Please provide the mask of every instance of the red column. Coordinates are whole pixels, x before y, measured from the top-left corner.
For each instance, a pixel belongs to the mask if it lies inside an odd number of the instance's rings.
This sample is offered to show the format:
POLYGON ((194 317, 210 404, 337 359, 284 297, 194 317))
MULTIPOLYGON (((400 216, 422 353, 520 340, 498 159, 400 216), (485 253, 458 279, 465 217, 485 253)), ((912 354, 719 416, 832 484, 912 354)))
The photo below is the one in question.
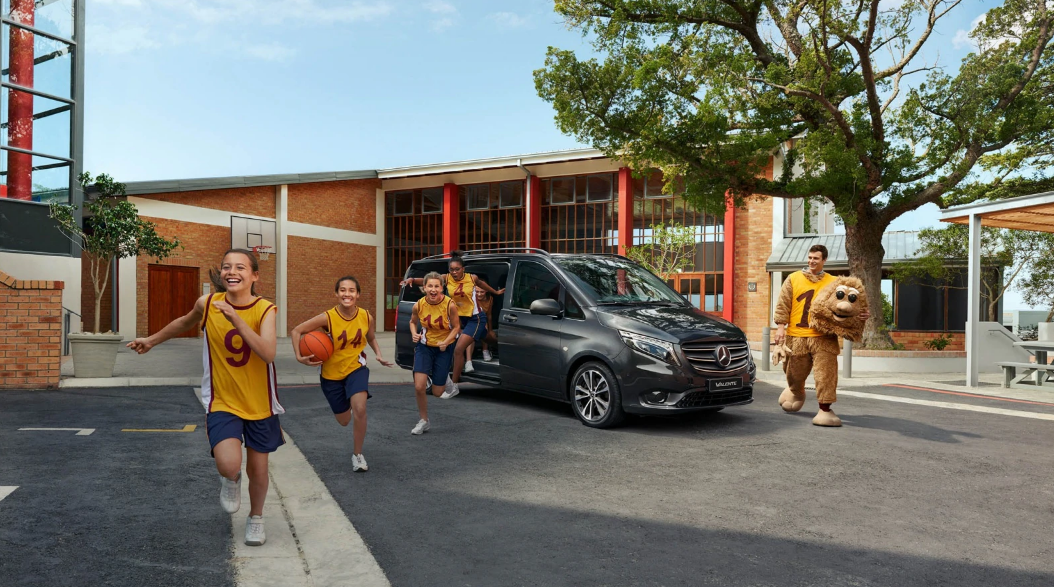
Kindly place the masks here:
POLYGON ((527 231, 526 246, 530 248, 541 248, 541 205, 545 195, 541 193, 541 179, 535 175, 531 175, 528 193, 526 213, 527 217, 526 221, 527 231))
POLYGON ((724 218, 724 239, 723 294, 723 309, 722 314, 723 318, 733 322, 734 278, 735 218, 735 208, 733 200, 730 194, 726 194, 726 210, 724 218))
MULTIPOLYGON (((10 83, 32 88, 34 67, 34 34, 14 26, 10 27, 9 57, 10 83)), ((8 142, 10 146, 32 151, 33 113, 33 95, 11 89, 9 93, 9 111, 8 142)), ((32 196, 32 156, 8 151, 7 196, 15 199, 30 200, 32 196)), ((35 9, 35 0, 11 0, 11 19, 30 26, 34 25, 35 9)))
POLYGON ((443 185, 444 190, 443 211, 443 252, 450 252, 458 249, 459 243, 459 208, 458 185, 451 183, 447 183, 443 185))
POLYGON ((627 248, 633 246, 633 210, 632 177, 630 168, 623 167, 619 169, 618 176, 618 251, 619 255, 627 255, 627 248))

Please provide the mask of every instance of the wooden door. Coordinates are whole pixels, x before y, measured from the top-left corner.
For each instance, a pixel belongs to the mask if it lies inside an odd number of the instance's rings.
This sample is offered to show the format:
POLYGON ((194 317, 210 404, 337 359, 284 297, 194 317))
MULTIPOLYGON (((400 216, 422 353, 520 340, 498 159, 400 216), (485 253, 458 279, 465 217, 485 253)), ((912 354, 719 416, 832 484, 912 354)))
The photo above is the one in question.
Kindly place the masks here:
MULTIPOLYGON (((192 309, 199 295, 199 268, 165 265, 148 265, 148 335, 155 334, 173 320, 186 314, 192 309)), ((197 337, 199 328, 196 326, 177 336, 181 337, 197 337)))

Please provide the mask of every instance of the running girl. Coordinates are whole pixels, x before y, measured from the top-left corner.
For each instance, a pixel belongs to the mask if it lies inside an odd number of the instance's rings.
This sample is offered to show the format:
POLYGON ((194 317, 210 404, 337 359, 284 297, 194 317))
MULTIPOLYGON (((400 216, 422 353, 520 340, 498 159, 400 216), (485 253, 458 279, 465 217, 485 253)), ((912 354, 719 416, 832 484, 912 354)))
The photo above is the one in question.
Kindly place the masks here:
POLYGON ((375 338, 375 323, 369 312, 356 306, 360 291, 358 280, 352 276, 344 276, 337 280, 334 291, 339 303, 331 309, 304 322, 293 329, 291 336, 294 352, 298 361, 306 365, 315 366, 321 365, 321 388, 332 409, 338 423, 342 426, 347 426, 354 415, 352 467, 353 471, 368 471, 368 466, 362 453, 362 449, 367 428, 367 399, 371 396, 368 390, 369 370, 366 366, 365 346, 370 345, 378 362, 387 367, 391 367, 392 363, 383 359, 380 347, 375 338), (332 337, 334 344, 334 353, 324 362, 315 360, 314 355, 302 356, 300 352, 300 340, 303 333, 324 329, 332 337))
POLYGON ((231 248, 224 256, 219 270, 209 270, 216 292, 199 298, 188 314, 175 320, 150 337, 136 339, 126 346, 141 354, 196 325, 204 331, 203 374, 200 398, 206 410, 207 435, 221 480, 220 504, 231 515, 239 510, 241 499, 241 466, 243 441, 247 452, 246 472, 249 478, 250 511, 245 530, 245 544, 256 547, 265 543, 263 511, 268 485, 268 455, 285 443, 278 416, 284 412, 276 393, 276 375, 273 363, 276 352, 275 305, 256 295, 255 284, 259 279, 258 261, 251 251, 231 248))
POLYGON ((454 351, 453 344, 460 332, 457 308, 451 299, 443 294, 443 278, 437 272, 431 272, 423 277, 424 298, 417 301, 413 307, 410 323, 412 338, 416 344, 413 370, 416 398, 420 419, 410 433, 418 436, 431 429, 427 411, 427 388, 431 382, 432 394, 443 399, 449 399, 457 395, 457 389, 445 392, 442 382, 447 380, 454 351))
MULTIPOLYGON (((494 324, 493 317, 493 308, 494 298, 485 290, 481 288, 476 289, 477 304, 482 315, 485 316, 488 324, 494 324)), ((489 349, 489 345, 496 345, 497 342, 495 330, 489 327, 482 341, 482 356, 484 361, 491 361, 493 357, 489 349)), ((474 342, 468 350, 467 355, 470 359, 473 354, 474 350, 474 342)))
MULTIPOLYGON (((441 276, 448 295, 453 300, 457 307, 461 329, 467 336, 459 337, 455 346, 452 375, 445 385, 445 391, 453 396, 459 392, 458 385, 462 371, 472 373, 471 355, 467 355, 474 343, 481 340, 486 335, 487 329, 486 314, 481 314, 476 301, 475 288, 480 288, 493 295, 501 295, 505 289, 496 290, 475 275, 466 273, 462 251, 453 251, 448 264, 449 273, 441 276)), ((414 285, 423 283, 419 277, 404 280, 401 285, 414 285)))

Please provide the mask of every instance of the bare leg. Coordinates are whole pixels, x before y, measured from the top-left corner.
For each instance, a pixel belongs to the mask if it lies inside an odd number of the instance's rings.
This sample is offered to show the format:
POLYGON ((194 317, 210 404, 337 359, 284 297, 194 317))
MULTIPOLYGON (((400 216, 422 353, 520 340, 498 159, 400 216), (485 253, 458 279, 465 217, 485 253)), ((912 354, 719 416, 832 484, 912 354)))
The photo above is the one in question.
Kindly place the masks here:
POLYGON ((236 480, 241 471, 242 444, 240 439, 236 438, 228 438, 218 443, 213 450, 213 454, 218 472, 222 476, 232 481, 236 480))
POLYGON ((262 516, 263 509, 269 482, 268 475, 268 453, 262 453, 247 447, 247 457, 246 472, 249 478, 250 516, 262 516))
POLYGON ((352 418, 352 408, 347 411, 339 414, 335 414, 335 418, 341 426, 347 426, 350 422, 352 418))
MULTIPOLYGON (((427 398, 428 376, 426 373, 414 372, 415 393, 416 401, 419 412, 420 419, 428 420, 427 405, 427 398)), ((433 386, 433 394, 435 394, 435 386, 433 386)), ((435 395, 441 395, 441 392, 435 395)))
POLYGON ((454 383, 459 383, 462 370, 466 361, 466 350, 473 339, 469 336, 463 335, 458 337, 455 343, 454 358, 453 366, 451 374, 451 378, 454 383))
POLYGON ((368 392, 358 392, 351 399, 352 409, 351 411, 354 415, 353 439, 354 445, 354 450, 353 454, 361 455, 364 441, 367 429, 367 404, 368 392))

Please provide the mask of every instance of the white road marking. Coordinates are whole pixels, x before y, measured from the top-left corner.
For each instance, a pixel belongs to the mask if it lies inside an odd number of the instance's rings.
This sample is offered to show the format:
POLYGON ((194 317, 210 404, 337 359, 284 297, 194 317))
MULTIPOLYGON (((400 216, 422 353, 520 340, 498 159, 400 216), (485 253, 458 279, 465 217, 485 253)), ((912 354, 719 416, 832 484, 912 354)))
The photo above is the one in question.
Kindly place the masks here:
POLYGON ((860 392, 839 389, 837 393, 841 396, 845 396, 876 400, 910 404, 941 408, 995 414, 1032 419, 1054 421, 1054 414, 1032 412, 967 404, 935 401, 860 392))
POLYGON ((82 436, 86 436, 91 434, 97 429, 91 428, 23 428, 19 428, 18 431, 76 431, 75 435, 82 436))
POLYGON ((0 502, 9 495, 19 487, 17 486, 0 486, 0 502))

